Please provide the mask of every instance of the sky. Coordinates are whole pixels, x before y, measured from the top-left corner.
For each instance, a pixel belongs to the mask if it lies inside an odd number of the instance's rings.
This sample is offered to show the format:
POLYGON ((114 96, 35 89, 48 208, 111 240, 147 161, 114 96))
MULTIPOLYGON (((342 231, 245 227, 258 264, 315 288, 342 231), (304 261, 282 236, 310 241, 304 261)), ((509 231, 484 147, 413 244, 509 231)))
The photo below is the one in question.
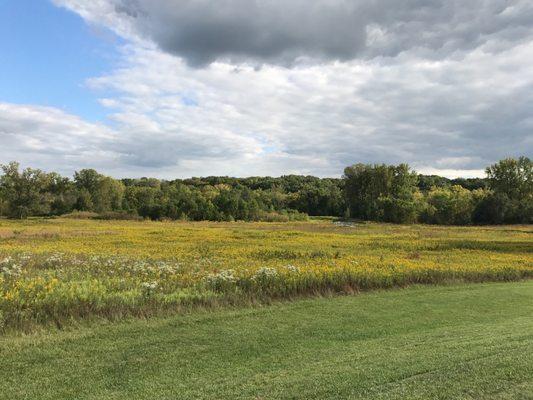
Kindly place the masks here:
POLYGON ((214 175, 245 176, 299 174, 341 177, 344 167, 356 163, 407 163, 421 173, 468 177, 483 176, 485 167, 502 158, 533 155, 533 3, 529 0, 227 0, 0 0, 0 164, 18 160, 22 165, 72 175, 75 170, 93 168, 112 176, 173 178, 214 175))

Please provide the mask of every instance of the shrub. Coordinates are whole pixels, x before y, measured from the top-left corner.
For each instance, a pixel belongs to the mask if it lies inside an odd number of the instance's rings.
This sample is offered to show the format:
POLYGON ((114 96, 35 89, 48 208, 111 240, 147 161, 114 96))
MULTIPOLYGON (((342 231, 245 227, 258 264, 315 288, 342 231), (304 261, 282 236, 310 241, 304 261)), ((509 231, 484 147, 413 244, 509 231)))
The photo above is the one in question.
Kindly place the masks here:
POLYGON ((143 218, 137 215, 122 211, 112 211, 108 212, 104 212, 96 215, 92 218, 94 219, 105 220, 137 220, 135 221, 143 220, 143 218))
POLYGON ((380 200, 381 206, 383 210, 383 219, 385 222, 398 223, 412 223, 416 222, 418 214, 418 209, 419 207, 416 201, 389 197, 385 197, 380 200))
POLYGON ((75 219, 93 219, 98 216, 98 214, 94 212, 86 211, 73 211, 73 212, 66 214, 65 214, 61 216, 62 218, 75 219))
POLYGON ((473 222, 480 224, 502 224, 508 219, 510 211, 512 207, 510 199, 504 194, 492 193, 481 199, 476 206, 473 213, 473 222))
POLYGON ((300 221, 306 221, 310 218, 307 214, 299 212, 295 210, 284 210, 281 212, 263 212, 258 214, 258 221, 267 222, 279 222, 300 221))

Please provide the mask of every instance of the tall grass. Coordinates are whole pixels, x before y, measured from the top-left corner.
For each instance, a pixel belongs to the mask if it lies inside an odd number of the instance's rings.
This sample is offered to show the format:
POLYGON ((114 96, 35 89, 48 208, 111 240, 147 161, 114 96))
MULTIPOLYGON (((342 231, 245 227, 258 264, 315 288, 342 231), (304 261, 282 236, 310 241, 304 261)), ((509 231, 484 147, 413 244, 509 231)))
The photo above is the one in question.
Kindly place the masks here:
POLYGON ((114 320, 129 316, 146 316, 201 307, 244 304, 328 293, 351 293, 372 289, 453 282, 509 281, 533 277, 531 229, 527 226, 506 230, 502 228, 468 228, 396 227, 388 225, 359 225, 355 229, 339 226, 334 228, 330 222, 315 222, 273 225, 256 223, 239 224, 121 222, 66 220, 36 220, 25 222, 0 221, 0 330, 19 329, 28 330, 37 325, 62 326, 70 321, 98 317, 114 320))

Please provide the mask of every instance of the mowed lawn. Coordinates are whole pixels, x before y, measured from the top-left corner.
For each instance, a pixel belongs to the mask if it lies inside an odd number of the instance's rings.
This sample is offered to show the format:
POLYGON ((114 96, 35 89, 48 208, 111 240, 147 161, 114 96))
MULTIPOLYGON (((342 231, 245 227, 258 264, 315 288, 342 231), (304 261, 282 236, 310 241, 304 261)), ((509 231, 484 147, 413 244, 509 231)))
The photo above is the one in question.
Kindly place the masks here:
POLYGON ((364 293, 359 295, 309 299, 255 308, 223 309, 164 318, 139 319, 116 323, 85 324, 65 331, 46 331, 28 336, 5 336, 0 338, 0 399, 374 399, 533 399, 533 281, 506 283, 467 284, 454 286, 422 286, 364 293))

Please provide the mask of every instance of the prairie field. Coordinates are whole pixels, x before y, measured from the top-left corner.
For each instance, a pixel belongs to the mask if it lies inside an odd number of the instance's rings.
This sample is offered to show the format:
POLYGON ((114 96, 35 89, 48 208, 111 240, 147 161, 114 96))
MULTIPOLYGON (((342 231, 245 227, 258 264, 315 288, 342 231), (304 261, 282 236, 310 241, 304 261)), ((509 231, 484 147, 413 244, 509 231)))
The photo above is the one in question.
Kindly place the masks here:
POLYGON ((130 316, 142 317, 225 305, 253 304, 312 295, 346 293, 419 284, 520 280, 533 277, 533 227, 529 225, 488 227, 454 227, 419 225, 394 225, 371 223, 338 223, 328 219, 288 223, 250 223, 107 221, 67 219, 31 219, 23 221, 0 220, 0 326, 2 330, 28 330, 41 325, 62 326, 70 321, 99 318, 114 320, 130 316))

